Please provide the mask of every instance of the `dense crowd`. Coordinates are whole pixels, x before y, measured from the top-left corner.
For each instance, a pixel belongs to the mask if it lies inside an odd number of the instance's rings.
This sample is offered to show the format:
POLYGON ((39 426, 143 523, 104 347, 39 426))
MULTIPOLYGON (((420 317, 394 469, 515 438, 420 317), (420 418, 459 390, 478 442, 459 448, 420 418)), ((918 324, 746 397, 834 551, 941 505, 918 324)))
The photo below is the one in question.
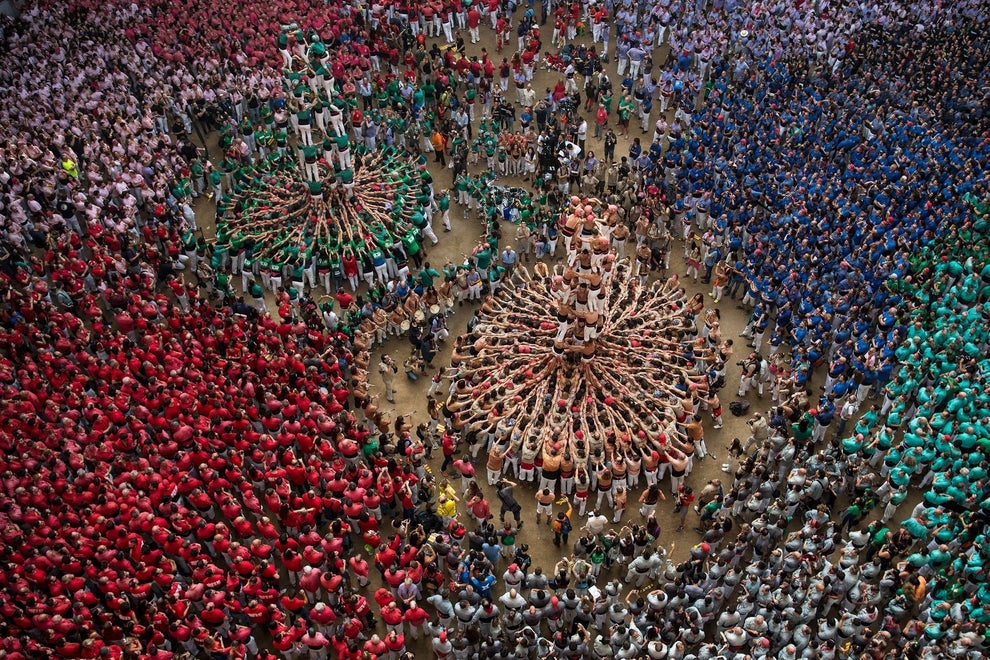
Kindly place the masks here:
MULTIPOLYGON (((207 3, 39 3, 2 23, 4 97, 0 104, 2 222, 2 444, 0 652, 5 657, 401 658, 422 637, 439 658, 983 657, 986 645, 986 422, 988 131, 986 8, 982 3, 684 3, 371 3, 207 3), (368 374, 378 372, 390 400, 397 371, 426 376, 458 304, 553 274, 520 263, 554 256, 575 230, 556 211, 572 194, 598 194, 617 222, 603 251, 627 258, 643 281, 659 270, 677 290, 675 240, 683 240, 685 277, 712 284, 713 308, 701 296, 683 306, 701 339, 696 368, 711 389, 686 387, 678 404, 676 461, 644 456, 642 493, 627 457, 611 457, 571 484, 558 463, 506 450, 503 424, 469 425, 434 376, 428 423, 383 413, 368 374), (417 228, 320 263, 303 245, 268 269, 234 236, 208 241, 196 223, 197 197, 210 194, 222 214, 231 195, 279 168, 295 169, 313 196, 348 190, 351 160, 398 152, 450 164, 452 192, 436 188, 429 174, 405 187, 417 228), (732 346, 719 335, 718 302, 737 299, 752 312, 738 396, 769 389, 775 405, 749 419, 751 433, 728 446, 726 484, 683 481, 689 459, 706 454, 701 411, 716 413, 732 346), (459 263, 429 265, 433 213, 450 229, 451 206, 482 211, 487 236, 459 263), (672 502, 682 529, 696 516, 700 538, 682 562, 671 561, 655 513, 665 491, 648 474, 671 470, 672 502), (546 520, 563 555, 556 566, 533 567, 519 511, 530 503, 546 520), (533 180, 534 205, 491 202, 491 177, 533 180), (404 363, 371 354, 391 333, 408 335, 413 354, 404 363), (531 86, 541 64, 561 72, 559 82, 541 94, 531 86), (495 33, 496 55, 467 56, 482 31, 495 33), (477 484, 474 460, 484 450, 495 499, 477 484), (585 509, 580 489, 597 496, 592 515, 581 523, 563 494, 585 509), (618 526, 631 497, 646 522, 618 526), (908 516, 898 507, 916 488, 925 494, 908 516), (520 481, 540 479, 534 495, 506 478, 508 465, 520 481), (427 470, 434 450, 441 449, 443 476, 427 470), (277 315, 264 312, 265 284, 276 297, 277 315), (811 383, 816 369, 826 371, 822 394, 811 383)), ((451 389, 456 394, 458 357, 477 348, 458 342, 451 389)))

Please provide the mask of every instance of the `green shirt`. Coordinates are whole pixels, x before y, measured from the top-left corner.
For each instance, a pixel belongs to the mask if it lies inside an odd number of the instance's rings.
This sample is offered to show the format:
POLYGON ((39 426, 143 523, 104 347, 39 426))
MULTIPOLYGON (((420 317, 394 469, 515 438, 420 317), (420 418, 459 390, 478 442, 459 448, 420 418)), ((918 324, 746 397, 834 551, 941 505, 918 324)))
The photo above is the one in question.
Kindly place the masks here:
POLYGON ((435 278, 440 277, 440 273, 431 268, 425 268, 419 271, 418 277, 421 283, 424 288, 433 287, 435 278))
POLYGON ((419 253, 420 249, 419 241, 411 231, 401 238, 408 255, 412 256, 419 253))
POLYGON ((478 251, 475 255, 476 266, 480 270, 487 270, 491 264, 492 254, 490 248, 486 248, 478 251))

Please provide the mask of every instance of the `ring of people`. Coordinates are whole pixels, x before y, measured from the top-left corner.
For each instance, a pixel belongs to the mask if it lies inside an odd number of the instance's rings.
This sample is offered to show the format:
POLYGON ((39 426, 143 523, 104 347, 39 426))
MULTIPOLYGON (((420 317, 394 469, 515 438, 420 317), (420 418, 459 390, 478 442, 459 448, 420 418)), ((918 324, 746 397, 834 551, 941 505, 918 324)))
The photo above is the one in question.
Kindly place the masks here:
POLYGON ((557 489, 558 474, 562 495, 572 495, 575 481, 586 498, 590 468, 604 486, 614 473, 619 488, 625 488, 629 470, 629 487, 636 487, 644 462, 648 485, 656 484, 658 458, 673 465, 675 492, 689 465, 677 424, 684 421, 683 401, 699 390, 707 396, 708 380, 696 368, 707 356, 695 353, 697 330, 683 290, 673 282, 658 281, 646 286, 629 263, 607 252, 616 211, 596 199, 573 198, 563 215, 566 264, 553 273, 540 263, 535 278, 520 266, 520 279, 503 295, 483 303, 479 321, 471 333, 458 339, 452 357, 456 400, 448 405, 470 429, 487 435, 493 454, 514 455, 521 480, 533 481, 535 460, 540 457, 541 488, 557 489))
POLYGON ((315 146, 302 146, 300 150, 301 163, 286 159, 272 159, 272 169, 265 169, 222 201, 217 220, 218 240, 252 245, 254 253, 266 269, 287 264, 292 267, 297 260, 316 261, 318 267, 337 263, 349 257, 366 258, 374 252, 388 251, 395 242, 419 242, 419 231, 427 225, 423 201, 418 199, 426 186, 426 210, 430 205, 429 174, 413 156, 389 148, 368 152, 363 145, 352 149, 358 153, 351 161, 349 139, 343 133, 342 146, 336 141, 318 156, 315 146))

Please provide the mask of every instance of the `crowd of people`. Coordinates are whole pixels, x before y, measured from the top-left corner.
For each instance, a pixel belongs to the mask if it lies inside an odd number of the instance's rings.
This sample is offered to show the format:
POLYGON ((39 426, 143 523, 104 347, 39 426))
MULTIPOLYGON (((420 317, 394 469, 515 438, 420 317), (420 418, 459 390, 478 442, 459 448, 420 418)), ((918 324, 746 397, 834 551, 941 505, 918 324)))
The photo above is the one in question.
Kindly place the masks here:
MULTIPOLYGON (((981 3, 760 2, 535 4, 453 1, 426 3, 93 3, 30 3, 18 19, 3 18, 2 173, 2 409, 0 653, 7 657, 401 658, 425 644, 439 658, 983 657, 988 619, 986 429, 988 130, 986 7, 981 3), (694 371, 668 405, 669 458, 619 450, 659 431, 635 428, 579 478, 551 448, 528 457, 523 420, 472 419, 465 364, 484 350, 480 315, 455 347, 450 400, 433 377, 428 422, 392 415, 378 407, 376 371, 390 400, 398 361, 372 354, 392 334, 407 335, 413 352, 402 364, 411 377, 430 374, 451 313, 473 300, 494 316, 528 287, 568 291, 545 329, 576 361, 599 359, 589 315, 601 310, 569 288, 599 279, 612 262, 632 291, 659 271, 697 343, 676 362, 694 371), (402 182, 398 213, 412 224, 399 234, 354 236, 338 262, 306 251, 322 237, 301 227, 290 260, 268 265, 234 234, 207 240, 195 218, 209 194, 221 213, 245 213, 236 200, 277 171, 306 183, 300 197, 353 199, 352 159, 375 163, 403 152, 422 178, 402 182), (731 344, 719 334, 719 304, 739 298, 751 314, 737 395, 770 390, 774 406, 749 418, 750 434, 727 445, 724 483, 685 480, 690 459, 708 454, 700 413, 708 408, 717 427, 731 344), (462 261, 433 268, 426 257, 434 212, 450 230, 450 207, 479 205, 493 176, 532 178, 536 203, 507 224, 495 204, 484 204, 486 235, 462 261), (562 557, 554 567, 533 565, 520 512, 527 504, 543 515, 562 557), (585 194, 613 219, 605 243, 572 250, 585 194), (674 561, 655 511, 668 496, 682 528, 698 521, 684 561, 674 561), (561 80, 541 95, 532 85, 550 43, 561 80), (450 164, 452 193, 436 187, 425 165, 431 155, 450 164), (712 284, 712 303, 682 295, 680 276, 712 284), (495 32, 496 57, 467 54, 483 32, 495 32), (474 466, 483 447, 491 490, 480 486, 474 466), (559 271, 523 264, 566 255, 559 271), (621 521, 631 497, 645 522, 621 521), (909 515, 899 508, 915 489, 924 493, 909 515), (436 448, 444 456, 440 476, 429 470, 436 448), (265 312, 266 286, 276 297, 277 314, 265 312), (671 490, 660 487, 661 466, 671 469, 671 490), (682 270, 671 239, 684 240, 682 270), (632 144, 616 156, 617 132, 632 144)), ((585 425, 565 400, 560 421, 585 425)))

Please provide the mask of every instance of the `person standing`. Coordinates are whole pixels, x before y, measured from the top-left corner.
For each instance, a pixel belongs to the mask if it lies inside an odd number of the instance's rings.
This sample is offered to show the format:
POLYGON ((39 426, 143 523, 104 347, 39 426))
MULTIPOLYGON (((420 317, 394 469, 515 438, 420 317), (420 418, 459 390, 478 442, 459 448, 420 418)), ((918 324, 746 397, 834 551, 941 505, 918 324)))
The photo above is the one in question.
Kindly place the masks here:
POLYGON ((501 262, 505 269, 506 277, 511 277, 514 271, 517 258, 517 254, 511 246, 506 246, 500 256, 501 262))
POLYGON ((685 524, 687 515, 692 506, 695 499, 695 495, 690 487, 681 485, 676 494, 676 503, 674 512, 679 518, 679 525, 675 531, 683 531, 685 524))
POLYGON ((488 484, 493 485, 497 484, 501 478, 502 471, 505 459, 510 450, 508 446, 494 444, 490 449, 487 462, 488 484))
POLYGON ((552 521, 552 509, 555 496, 553 492, 548 488, 544 488, 536 493, 534 497, 537 503, 536 514, 536 521, 538 526, 540 523, 540 518, 541 514, 545 514, 546 518, 546 524, 550 525, 552 521))
POLYGON ((858 406, 854 396, 847 396, 840 409, 839 420, 836 431, 836 438, 843 439, 846 427, 850 419, 854 418, 858 410, 858 406))
POLYGON ((436 201, 438 209, 441 213, 442 222, 444 227, 444 232, 451 232, 450 211, 450 193, 449 189, 445 189, 436 201))
POLYGON ((609 115, 603 103, 599 103, 595 116, 595 126, 594 137, 599 140, 604 135, 608 120, 609 115))
POLYGON ((480 40, 480 32, 479 27, 481 20, 481 14, 474 5, 467 13, 466 20, 472 44, 478 43, 480 40))
POLYGON ((639 499, 641 506, 639 511, 641 516, 648 518, 654 514, 657 505, 660 500, 667 500, 658 484, 654 483, 646 490, 642 493, 639 499))
POLYGON ((394 397, 395 393, 394 382, 394 378, 398 368, 394 360, 387 354, 383 354, 378 369, 382 377, 385 388, 386 399, 390 403, 395 403, 394 397))
MULTIPOLYGON (((614 163, 615 157, 615 149, 617 142, 617 137, 614 131, 610 127, 605 134, 604 139, 604 149, 603 147, 605 161, 609 163, 614 163)), ((608 177, 606 180, 607 187, 615 184, 609 184, 608 177)))
POLYGON ((446 474, 448 469, 453 462, 453 458, 456 452, 457 447, 456 438, 447 431, 445 431, 442 438, 441 445, 441 450, 444 458, 441 467, 441 473, 446 474))
POLYGON ((615 524, 619 523, 624 512, 627 507, 628 498, 628 494, 625 488, 621 487, 616 487, 614 494, 614 501, 613 510, 614 514, 613 519, 613 523, 615 524))
POLYGON ((475 478, 475 468, 470 455, 466 453, 463 457, 451 463, 461 476, 462 489, 466 491, 475 478))
POLYGON ((553 522, 552 527, 554 534, 553 544, 558 547, 567 546, 569 534, 572 528, 571 514, 573 510, 569 503, 567 513, 561 512, 557 514, 557 519, 553 522))
POLYGON ((500 512, 500 516, 504 519, 506 512, 511 512, 516 523, 517 527, 521 528, 523 523, 521 520, 521 506, 514 496, 514 487, 518 484, 502 478, 496 485, 498 497, 501 503, 500 512))
POLYGON ((529 259, 531 244, 530 239, 531 231, 527 224, 521 222, 518 226, 515 234, 516 244, 516 253, 521 261, 529 263, 529 259))
POLYGON ((752 417, 747 423, 750 427, 751 434, 746 440, 742 454, 749 454, 754 447, 759 450, 769 437, 770 433, 770 429, 768 421, 761 413, 757 412, 752 417))
POLYGON ((435 162, 440 164, 443 168, 447 166, 446 157, 447 139, 438 127, 431 137, 431 144, 433 148, 435 156, 435 162))

